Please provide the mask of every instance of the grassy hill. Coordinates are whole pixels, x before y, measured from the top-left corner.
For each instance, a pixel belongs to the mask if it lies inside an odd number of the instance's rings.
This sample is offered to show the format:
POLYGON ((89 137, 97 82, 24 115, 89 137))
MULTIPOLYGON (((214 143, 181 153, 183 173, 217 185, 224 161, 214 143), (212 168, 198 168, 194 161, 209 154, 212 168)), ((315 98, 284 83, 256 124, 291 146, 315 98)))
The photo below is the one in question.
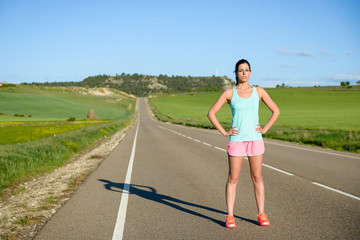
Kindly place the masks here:
POLYGON ((0 121, 63 121, 73 117, 79 120, 85 120, 89 109, 94 109, 96 115, 103 119, 109 120, 114 119, 125 118, 129 115, 134 102, 133 98, 116 90, 99 88, 97 89, 53 87, 27 86, 19 85, 13 88, 0 88, 0 121), (24 115, 24 117, 15 117, 15 115, 20 116, 24 115))
MULTIPOLYGON (((342 150, 360 152, 360 86, 355 86, 351 88, 335 87, 299 88, 286 88, 266 89, 269 94, 279 107, 281 111, 281 115, 273 128, 264 136, 267 137, 317 145, 342 150)), ((166 95, 150 98, 150 102, 159 119, 176 123, 202 127, 214 128, 207 118, 207 112, 222 92, 215 93, 199 94, 185 94, 173 96, 166 95)), ((232 118, 231 111, 229 106, 224 106, 217 115, 220 122, 226 127, 230 127, 232 118)), ((265 124, 269 118, 271 113, 263 103, 260 103, 259 117, 261 126, 265 124)))
POLYGON ((171 77, 166 75, 153 76, 138 74, 128 75, 130 74, 124 74, 114 76, 102 75, 92 76, 87 78, 80 82, 64 82, 42 83, 34 83, 32 84, 47 86, 79 86, 83 87, 87 86, 92 88, 97 87, 107 87, 120 90, 130 94, 133 94, 137 96, 147 96, 151 94, 160 92, 167 93, 192 92, 208 92, 221 90, 233 86, 235 83, 230 79, 226 77, 218 77, 214 76, 210 77, 172 76, 171 77))

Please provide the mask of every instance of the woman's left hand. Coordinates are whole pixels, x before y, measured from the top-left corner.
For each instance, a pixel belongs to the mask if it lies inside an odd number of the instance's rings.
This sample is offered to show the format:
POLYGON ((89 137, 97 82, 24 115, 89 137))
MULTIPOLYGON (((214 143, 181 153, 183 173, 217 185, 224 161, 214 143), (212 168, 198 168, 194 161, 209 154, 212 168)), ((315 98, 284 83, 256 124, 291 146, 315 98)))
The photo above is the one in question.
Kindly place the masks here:
POLYGON ((265 132, 258 123, 257 126, 256 130, 258 133, 265 134, 265 132))

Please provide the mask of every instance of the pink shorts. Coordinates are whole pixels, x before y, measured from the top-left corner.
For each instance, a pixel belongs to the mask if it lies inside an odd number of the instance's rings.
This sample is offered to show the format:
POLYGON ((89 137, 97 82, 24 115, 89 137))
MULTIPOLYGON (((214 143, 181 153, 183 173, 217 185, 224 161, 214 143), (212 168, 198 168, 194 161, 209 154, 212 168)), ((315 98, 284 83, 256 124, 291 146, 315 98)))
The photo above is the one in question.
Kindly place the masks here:
POLYGON ((264 140, 257 140, 253 141, 249 141, 233 142, 229 142, 228 145, 228 154, 231 156, 254 156, 263 154, 265 150, 264 144, 264 140))

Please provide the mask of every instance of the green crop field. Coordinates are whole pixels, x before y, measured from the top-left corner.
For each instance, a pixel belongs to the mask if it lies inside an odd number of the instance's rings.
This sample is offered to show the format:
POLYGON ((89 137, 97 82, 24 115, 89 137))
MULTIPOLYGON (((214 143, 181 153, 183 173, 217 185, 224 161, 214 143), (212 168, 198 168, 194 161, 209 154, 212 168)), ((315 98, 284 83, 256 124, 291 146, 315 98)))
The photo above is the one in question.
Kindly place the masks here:
POLYGON ((130 114, 129 105, 135 101, 127 97, 120 97, 118 93, 112 96, 100 97, 88 94, 82 94, 86 90, 73 92, 68 88, 33 87, 23 86, 18 86, 15 88, 0 88, 0 121, 63 121, 73 117, 79 120, 85 120, 89 109, 94 109, 96 115, 103 119, 114 119, 125 118, 130 114), (15 115, 20 115, 25 117, 15 117, 15 115))
POLYGON ((130 124, 134 114, 136 102, 135 98, 119 91, 111 89, 96 88, 94 89, 67 87, 46 87, 18 85, 14 87, 0 87, 0 193, 6 187, 22 179, 41 173, 51 171, 55 168, 62 166, 72 155, 95 144, 99 140, 130 124), (89 109, 94 109, 96 115, 101 119, 95 120, 86 120, 89 109))
POLYGON ((30 141, 34 141, 45 137, 54 136, 58 134, 76 130, 93 125, 98 124, 100 122, 91 121, 87 122, 67 123, 48 123, 44 124, 43 122, 39 122, 31 124, 5 124, 7 123, 2 124, 0 123, 0 145, 7 145, 19 143, 24 143, 30 141))
MULTIPOLYGON (((270 96, 276 103, 280 109, 281 114, 273 129, 264 137, 268 137, 303 143, 308 143, 340 150, 359 152, 360 138, 360 87, 356 86, 351 88, 333 87, 305 88, 288 88, 266 89, 270 96), (337 142, 345 142, 351 146, 338 146, 337 142)), ((201 127, 213 127, 207 118, 207 114, 210 108, 220 95, 221 92, 203 94, 161 95, 149 99, 153 109, 159 119, 165 121, 201 127)), ((217 116, 220 122, 226 127, 230 127, 232 118, 230 107, 226 104, 219 112, 217 116)), ((261 101, 259 113, 260 124, 264 125, 270 117, 271 113, 261 101)))

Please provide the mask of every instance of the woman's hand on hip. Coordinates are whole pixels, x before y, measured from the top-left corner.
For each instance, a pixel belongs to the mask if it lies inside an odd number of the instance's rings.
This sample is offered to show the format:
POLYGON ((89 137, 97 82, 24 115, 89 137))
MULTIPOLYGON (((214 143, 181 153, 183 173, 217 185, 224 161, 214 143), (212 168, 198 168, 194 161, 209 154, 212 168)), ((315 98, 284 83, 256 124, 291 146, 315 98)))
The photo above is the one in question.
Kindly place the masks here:
POLYGON ((223 135, 226 137, 232 136, 236 136, 238 133, 238 129, 237 131, 236 127, 233 127, 223 135))
POLYGON ((259 133, 264 134, 267 132, 262 128, 261 127, 258 123, 257 126, 256 131, 259 133))

